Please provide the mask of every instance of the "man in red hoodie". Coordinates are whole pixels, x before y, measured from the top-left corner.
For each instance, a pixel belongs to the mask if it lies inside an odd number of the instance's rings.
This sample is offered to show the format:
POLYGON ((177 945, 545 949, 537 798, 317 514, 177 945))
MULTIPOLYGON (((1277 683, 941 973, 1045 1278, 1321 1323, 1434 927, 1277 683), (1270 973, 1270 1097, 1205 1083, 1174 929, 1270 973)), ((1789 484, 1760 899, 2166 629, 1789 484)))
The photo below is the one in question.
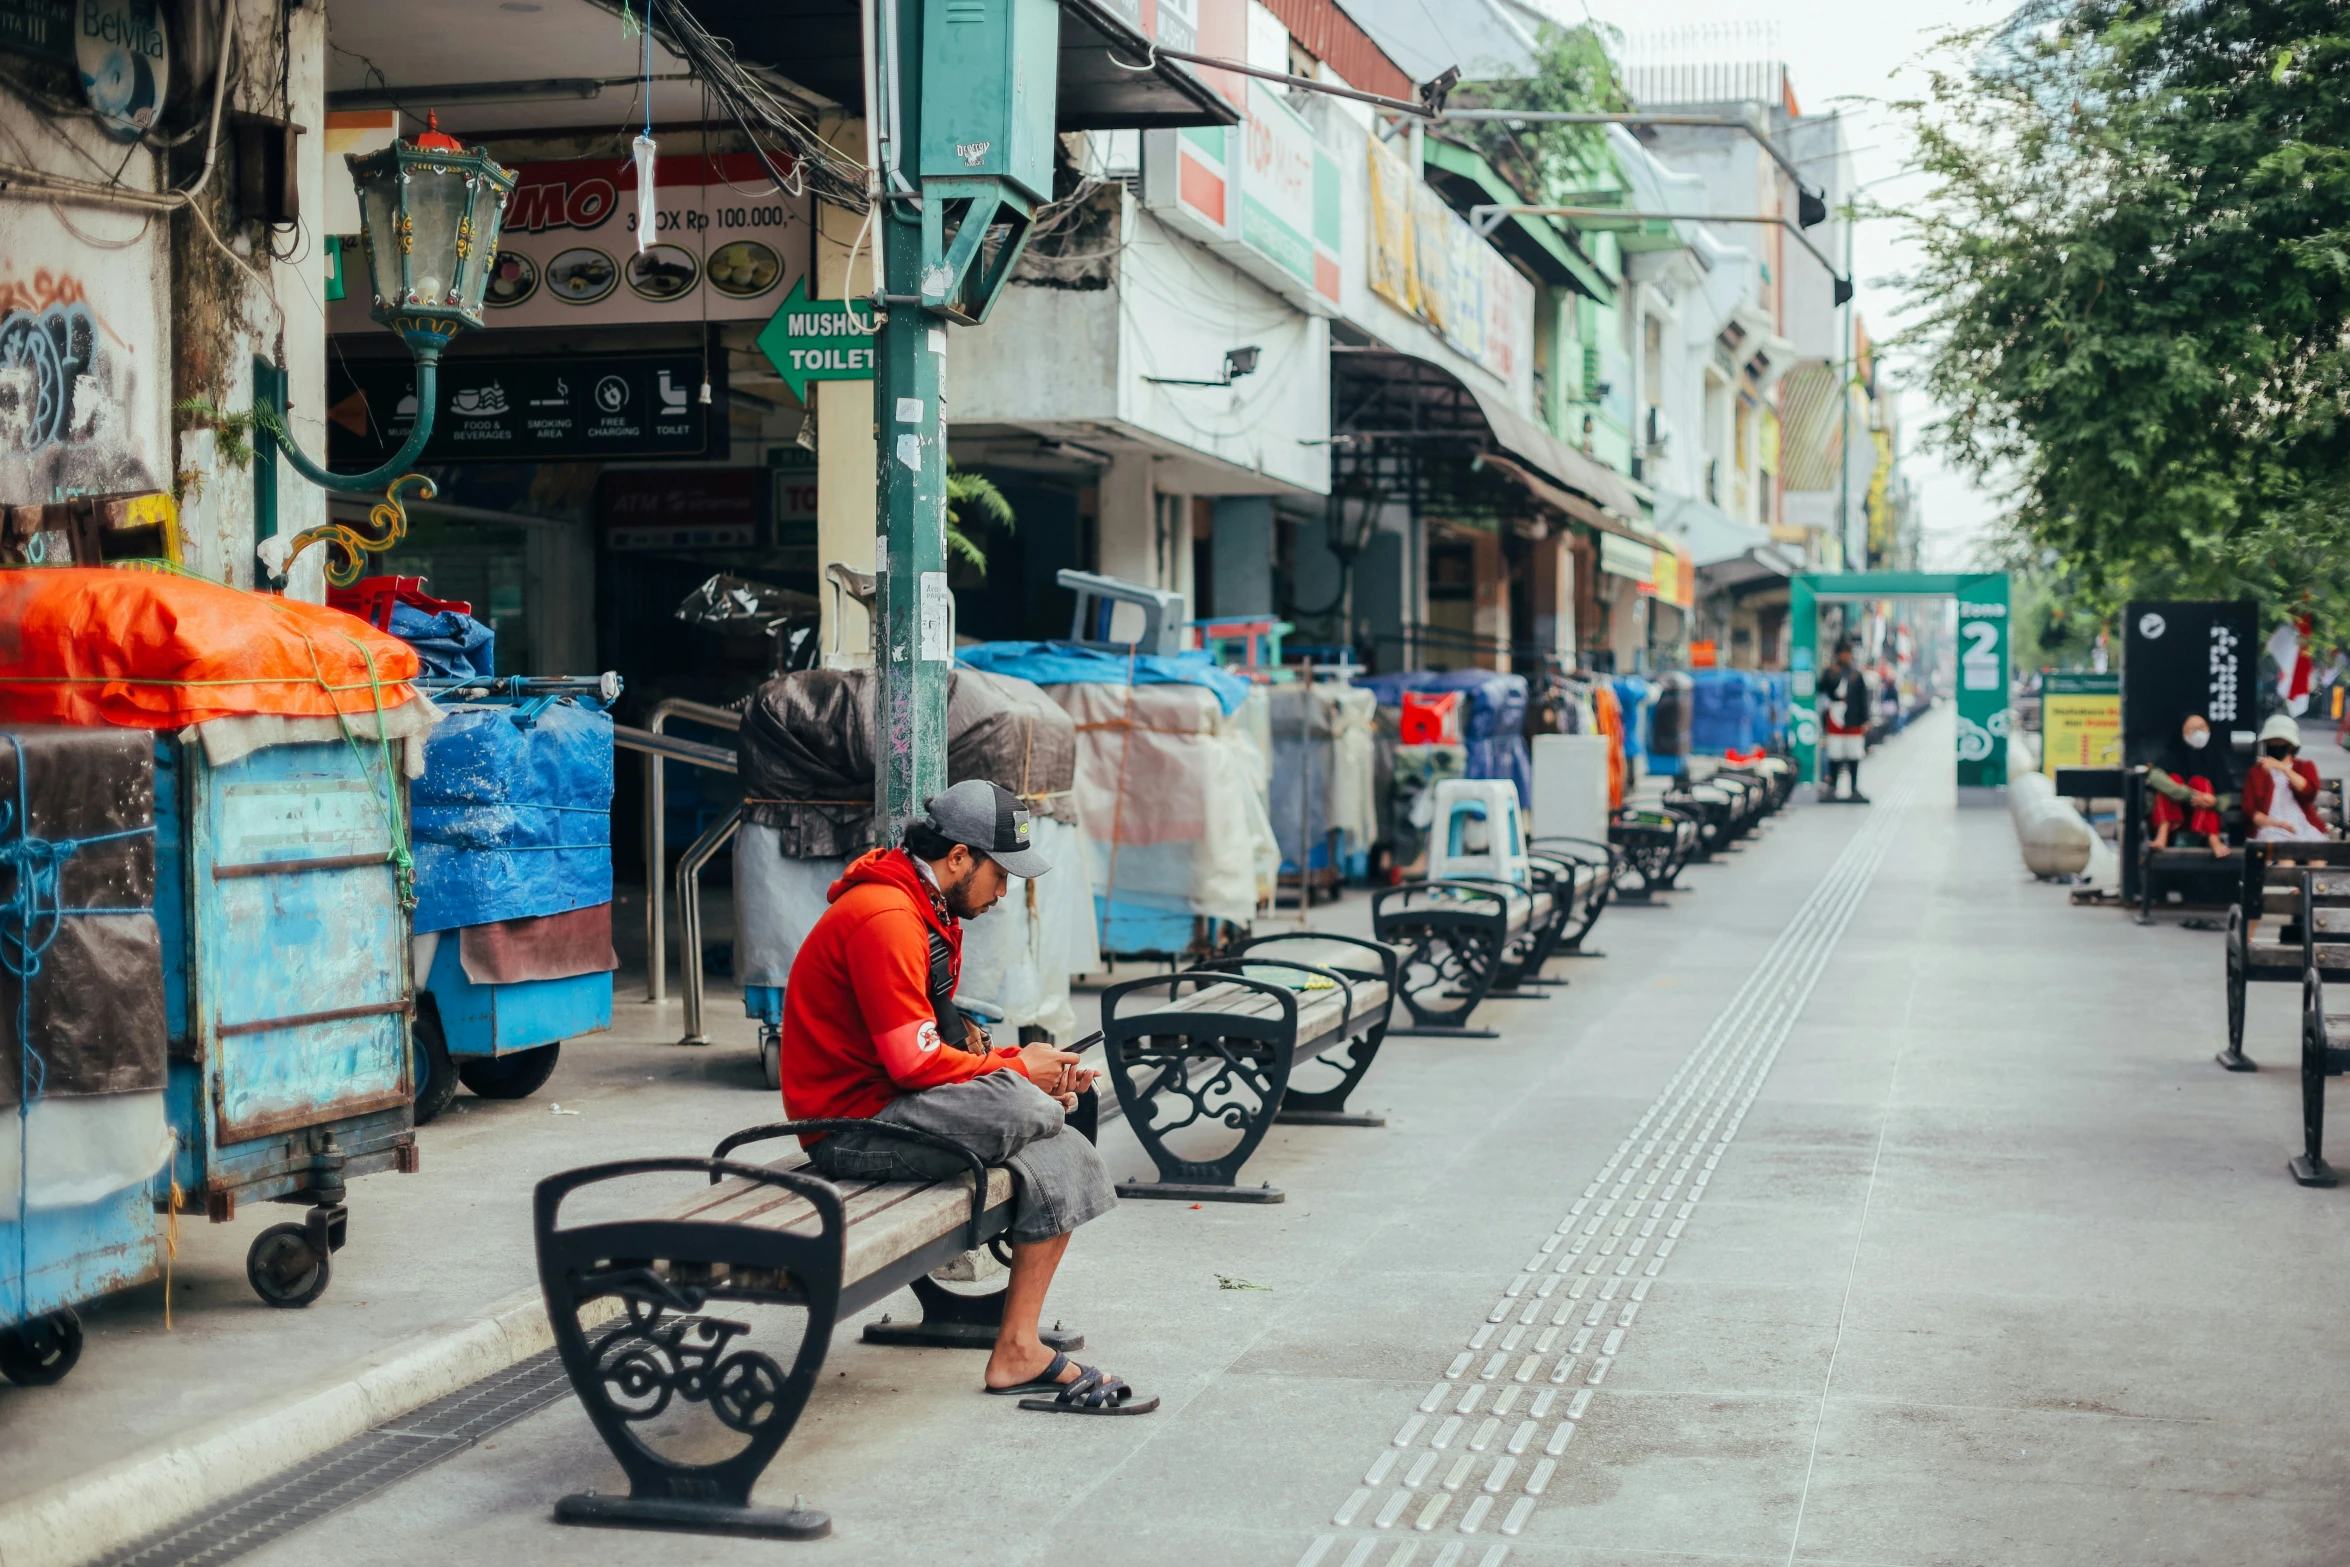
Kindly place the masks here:
MULTIPOLYGON (((779 1068, 786 1113, 794 1120, 837 1118, 892 1123, 945 1138, 1015 1175, 1012 1254, 1002 1322, 984 1377, 987 1392, 1022 1396, 1020 1408, 1072 1413, 1135 1414, 1155 1409, 1158 1400, 1136 1400, 1124 1381, 1076 1364, 1041 1343, 1038 1327, 1045 1294, 1074 1228, 1114 1206, 1113 1188, 1091 1142, 1065 1124, 1065 1113, 1093 1080, 1074 1054, 1045 1043, 999 1048, 951 1006, 961 953, 961 920, 981 915, 1003 895, 1009 876, 1036 877, 1051 867, 1030 842, 1030 815, 1011 792, 985 780, 967 780, 930 799, 925 819, 909 823, 902 848, 871 852, 849 865, 792 964, 785 992, 779 1068)), ((961 1158, 911 1140, 853 1130, 802 1136, 816 1171, 839 1180, 940 1180, 969 1168, 961 1158)))

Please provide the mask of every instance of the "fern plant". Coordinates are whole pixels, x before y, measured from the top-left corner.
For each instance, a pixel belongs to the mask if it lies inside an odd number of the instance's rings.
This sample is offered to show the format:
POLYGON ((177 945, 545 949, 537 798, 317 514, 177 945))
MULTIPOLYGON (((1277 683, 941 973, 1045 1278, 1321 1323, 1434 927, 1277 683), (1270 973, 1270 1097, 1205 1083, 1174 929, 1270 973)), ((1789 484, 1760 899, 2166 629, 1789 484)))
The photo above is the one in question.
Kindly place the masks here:
POLYGON ((982 474, 950 465, 947 481, 948 515, 946 538, 948 550, 964 558, 984 577, 988 565, 986 553, 977 538, 983 524, 992 524, 1008 534, 1015 530, 1016 520, 1013 508, 997 486, 982 474))

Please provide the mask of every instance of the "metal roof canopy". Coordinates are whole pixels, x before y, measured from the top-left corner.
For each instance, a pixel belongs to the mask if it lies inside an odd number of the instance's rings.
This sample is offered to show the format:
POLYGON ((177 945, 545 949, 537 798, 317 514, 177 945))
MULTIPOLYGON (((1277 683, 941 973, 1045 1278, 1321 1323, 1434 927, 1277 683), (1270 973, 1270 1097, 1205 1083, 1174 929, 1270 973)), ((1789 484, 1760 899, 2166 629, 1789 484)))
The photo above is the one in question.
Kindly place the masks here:
MULTIPOLYGON (((1113 49, 1125 60, 1151 59, 1150 41, 1101 0, 1062 0, 1056 126, 1059 131, 1171 128, 1238 124, 1239 111, 1189 70, 1172 61, 1156 60, 1150 70, 1122 69, 1110 61, 1113 49)), ((861 116, 863 99, 860 14, 856 0, 687 0, 710 32, 731 41, 743 58, 769 67, 861 116)))
POLYGON ((1478 465, 1476 458, 1491 452, 1514 459, 1547 483, 1577 493, 1603 512, 1613 512, 1628 524, 1639 517, 1638 501, 1627 483, 1611 469, 1560 441, 1489 393, 1481 391, 1435 363, 1398 350, 1339 346, 1332 350, 1333 424, 1335 480, 1386 492, 1420 510, 1450 511, 1458 520, 1500 521, 1526 511, 1531 492, 1498 465, 1478 465))

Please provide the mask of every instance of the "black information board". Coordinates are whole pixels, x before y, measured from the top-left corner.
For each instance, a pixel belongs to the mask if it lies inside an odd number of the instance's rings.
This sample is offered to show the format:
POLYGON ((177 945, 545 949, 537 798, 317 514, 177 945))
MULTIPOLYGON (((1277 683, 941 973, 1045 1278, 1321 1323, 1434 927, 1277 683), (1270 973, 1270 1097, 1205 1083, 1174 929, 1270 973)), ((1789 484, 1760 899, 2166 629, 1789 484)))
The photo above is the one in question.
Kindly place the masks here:
POLYGON ((2122 691, 2123 759, 2125 767, 2162 761, 2187 714, 2203 714, 2215 734, 2211 752, 2216 765, 2233 772, 2241 767, 2227 741, 2231 732, 2256 729, 2260 713, 2258 687, 2261 655, 2254 602, 2250 601, 2146 601, 2126 605, 2122 691))
POLYGON ((75 61, 75 24, 77 7, 69 0, 0 0, 0 52, 35 56, 70 64, 75 61))
MULTIPOLYGON (((716 357, 708 363, 714 383, 712 404, 698 401, 705 360, 695 353, 598 357, 474 358, 442 361, 434 432, 420 463, 706 456, 710 445, 711 409, 724 407, 723 372, 716 357)), ((415 370, 409 361, 329 357, 328 444, 330 465, 344 470, 376 466, 394 455, 414 425, 415 370)))

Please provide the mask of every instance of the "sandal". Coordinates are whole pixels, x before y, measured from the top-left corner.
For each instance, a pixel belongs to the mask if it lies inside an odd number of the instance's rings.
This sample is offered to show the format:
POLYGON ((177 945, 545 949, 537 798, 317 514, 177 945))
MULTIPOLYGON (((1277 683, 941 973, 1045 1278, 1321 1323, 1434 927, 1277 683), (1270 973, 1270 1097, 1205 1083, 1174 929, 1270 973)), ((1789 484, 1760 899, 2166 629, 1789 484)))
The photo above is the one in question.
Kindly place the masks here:
POLYGON ((1072 1381, 1057 1385, 1051 1397, 1023 1397, 1018 1405, 1022 1410, 1087 1415, 1137 1415, 1155 1411, 1159 1405, 1159 1398, 1136 1401, 1133 1390, 1123 1379, 1107 1375, 1096 1368, 1078 1365, 1079 1375, 1072 1381))

